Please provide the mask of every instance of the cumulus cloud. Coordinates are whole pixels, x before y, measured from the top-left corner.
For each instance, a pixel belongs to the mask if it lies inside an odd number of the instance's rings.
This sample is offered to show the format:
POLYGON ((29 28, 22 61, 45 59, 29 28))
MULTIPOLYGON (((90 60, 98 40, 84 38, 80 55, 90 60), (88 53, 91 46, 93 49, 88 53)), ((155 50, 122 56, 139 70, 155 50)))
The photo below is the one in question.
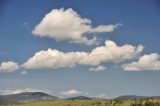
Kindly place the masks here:
POLYGON ((8 61, 6 62, 2 62, 0 65, 0 72, 12 72, 19 69, 19 67, 18 63, 12 61, 8 61))
POLYGON ((64 95, 69 96, 81 94, 82 92, 77 90, 71 89, 73 90, 62 91, 61 94, 64 95))
POLYGON ((65 10, 66 9, 62 8, 60 9, 53 9, 52 11, 45 15, 45 16, 37 26, 36 24, 36 26, 32 32, 35 36, 44 37, 48 37, 54 39, 58 41, 68 41, 72 43, 77 43, 89 45, 97 44, 97 38, 95 37, 88 39, 87 36, 84 35, 87 33, 96 33, 107 32, 111 32, 115 30, 120 24, 110 25, 101 25, 96 27, 92 27, 91 23, 92 23, 90 19, 84 18, 81 17, 77 12, 70 8, 65 10))
POLYGON ((151 70, 155 70, 160 71, 160 54, 156 53, 150 53, 152 54, 147 54, 143 56, 141 56, 137 62, 133 62, 129 64, 125 64, 121 67, 123 67, 125 71, 138 71, 151 70))
POLYGON ((106 40, 105 45, 103 46, 97 47, 90 52, 78 52, 80 51, 74 52, 64 52, 53 49, 49 49, 45 51, 45 50, 34 53, 36 54, 27 61, 21 66, 27 69, 38 69, 47 68, 54 69, 64 67, 73 67, 77 65, 77 64, 84 65, 93 66, 97 66, 104 62, 119 62, 131 59, 137 56, 141 52, 143 51, 143 47, 144 46, 140 45, 136 47, 128 44, 122 45, 124 46, 119 46, 114 42, 110 40, 106 40))
POLYGON ((143 47, 144 46, 140 45, 136 47, 128 44, 122 45, 124 46, 119 46, 114 42, 110 40, 106 40, 105 45, 105 46, 96 47, 96 48, 91 51, 88 55, 81 59, 82 60, 78 63, 82 64, 94 66, 96 66, 102 63, 103 62, 119 62, 131 59, 138 55, 139 53, 143 51, 143 47))
POLYGON ((30 88, 26 88, 24 89, 13 89, 15 90, 8 89, 4 90, 0 90, 0 93, 4 95, 13 94, 17 94, 27 92, 45 92, 45 91, 37 89, 30 88))
POLYGON ((98 66, 94 68, 90 68, 89 70, 91 71, 100 72, 106 70, 107 68, 101 65, 99 66, 98 66))
POLYGON ((46 51, 42 51, 38 52, 25 63, 21 66, 28 69, 35 69, 48 68, 52 68, 54 69, 62 67, 74 67, 80 60, 86 56, 87 56, 87 53, 85 52, 69 52, 65 53, 54 49, 52 50, 53 49, 49 49, 46 51))

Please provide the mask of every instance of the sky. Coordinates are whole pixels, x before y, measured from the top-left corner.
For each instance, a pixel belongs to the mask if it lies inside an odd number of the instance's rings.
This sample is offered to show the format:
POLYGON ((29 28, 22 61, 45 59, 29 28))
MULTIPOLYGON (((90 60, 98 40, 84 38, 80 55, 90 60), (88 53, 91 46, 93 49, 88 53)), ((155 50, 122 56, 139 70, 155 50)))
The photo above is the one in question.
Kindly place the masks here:
POLYGON ((122 95, 160 96, 160 42, 160 2, 157 0, 122 0, 120 1, 114 0, 57 0, 1 0, 0 2, 0 94, 10 94, 24 92, 34 92, 39 91, 63 98, 82 95, 92 97, 113 98, 122 95))

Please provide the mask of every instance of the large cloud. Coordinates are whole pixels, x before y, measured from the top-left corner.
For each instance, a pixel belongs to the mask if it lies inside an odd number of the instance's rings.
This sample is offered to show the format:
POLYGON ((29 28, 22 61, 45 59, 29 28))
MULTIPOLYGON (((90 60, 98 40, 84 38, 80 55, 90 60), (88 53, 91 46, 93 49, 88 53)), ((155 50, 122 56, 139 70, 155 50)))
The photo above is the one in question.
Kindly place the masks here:
POLYGON ((89 45, 96 44, 97 42, 97 38, 95 37, 91 38, 93 39, 88 39, 85 35, 85 33, 92 33, 99 32, 97 33, 104 32, 111 32, 116 28, 120 25, 119 24, 113 25, 101 25, 97 27, 92 27, 91 24, 91 20, 90 20, 86 18, 82 18, 77 12, 70 8, 65 10, 66 9, 60 8, 62 9, 53 9, 52 11, 45 15, 45 16, 41 21, 34 29, 32 32, 34 35, 42 37, 49 37, 58 41, 68 41, 74 43, 79 43, 89 45))
POLYGON ((156 53, 150 53, 152 54, 145 55, 139 58, 140 59, 136 62, 133 62, 129 64, 124 64, 123 67, 125 71, 137 71, 152 70, 159 70, 160 72, 160 54, 156 53))
POLYGON ((47 68, 54 69, 62 67, 72 67, 78 65, 76 64, 92 66, 97 66, 104 62, 119 62, 131 59, 138 55, 143 49, 143 47, 144 46, 140 45, 137 47, 127 44, 126 44, 122 46, 119 46, 114 42, 106 39, 105 46, 103 46, 97 47, 90 52, 64 52, 53 49, 49 49, 45 51, 40 51, 36 53, 34 53, 36 54, 27 61, 21 66, 27 69, 38 69, 47 68))
POLYGON ((53 68, 68 67, 72 67, 76 65, 81 59, 87 56, 87 53, 85 52, 71 52, 65 53, 54 49, 52 50, 53 49, 49 49, 46 51, 42 51, 38 52, 25 63, 21 66, 26 68, 29 69, 34 69, 49 68, 53 68))
POLYGON ((0 65, 0 71, 3 72, 12 72, 19 69, 19 67, 18 63, 12 61, 8 61, 6 62, 2 62, 0 65))
POLYGON ((92 66, 96 66, 102 63, 103 62, 116 62, 114 63, 120 62, 122 61, 131 59, 136 56, 142 51, 143 51, 143 47, 144 46, 140 45, 136 47, 128 44, 122 45, 124 46, 119 46, 114 42, 110 40, 106 40, 105 45, 106 46, 101 46, 94 49, 85 57, 82 60, 81 58, 80 64, 90 65, 92 66))

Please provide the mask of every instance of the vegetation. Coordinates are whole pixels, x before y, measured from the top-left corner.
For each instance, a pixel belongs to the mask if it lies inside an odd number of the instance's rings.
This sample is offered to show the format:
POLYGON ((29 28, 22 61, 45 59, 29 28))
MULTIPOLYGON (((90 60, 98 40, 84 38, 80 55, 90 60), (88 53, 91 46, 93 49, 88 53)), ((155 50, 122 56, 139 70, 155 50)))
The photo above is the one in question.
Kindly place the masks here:
POLYGON ((126 100, 128 99, 124 100, 119 100, 121 99, 114 100, 114 99, 112 100, 61 100, 49 101, 37 102, 25 104, 21 104, 13 105, 11 106, 160 106, 160 99, 142 99, 126 100))

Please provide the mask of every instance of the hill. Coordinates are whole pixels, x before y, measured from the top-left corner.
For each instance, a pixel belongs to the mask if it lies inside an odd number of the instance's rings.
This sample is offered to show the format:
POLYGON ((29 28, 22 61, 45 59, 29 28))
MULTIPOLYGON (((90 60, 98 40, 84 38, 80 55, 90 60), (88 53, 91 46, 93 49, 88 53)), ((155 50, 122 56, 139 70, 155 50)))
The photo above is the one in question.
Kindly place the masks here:
POLYGON ((88 97, 82 96, 79 96, 75 97, 67 98, 67 100, 93 100, 93 99, 88 97))
POLYGON ((27 92, 23 93, 15 94, 5 95, 1 95, 0 97, 0 101, 9 101, 23 103, 31 102, 40 101, 45 101, 59 99, 57 97, 49 95, 45 93, 41 92, 27 92))

